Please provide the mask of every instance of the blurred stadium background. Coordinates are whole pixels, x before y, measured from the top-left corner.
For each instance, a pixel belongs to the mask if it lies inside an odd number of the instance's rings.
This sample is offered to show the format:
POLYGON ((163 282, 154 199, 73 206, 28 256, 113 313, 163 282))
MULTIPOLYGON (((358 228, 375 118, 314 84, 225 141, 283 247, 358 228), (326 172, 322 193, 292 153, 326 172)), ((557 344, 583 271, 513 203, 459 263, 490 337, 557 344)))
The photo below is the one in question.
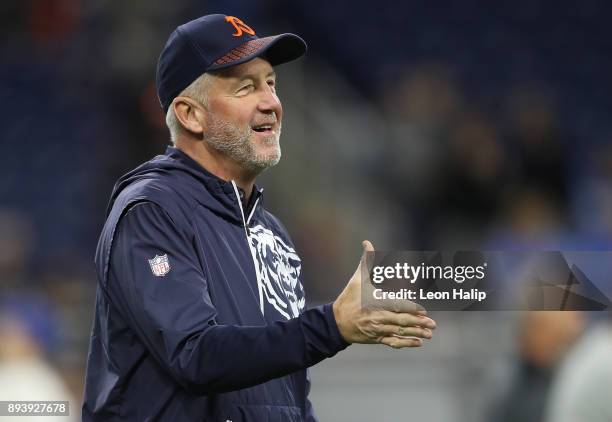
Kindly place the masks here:
MULTIPOLYGON (((282 162, 262 177, 268 208, 285 222, 302 256, 306 288, 311 305, 333 300, 355 269, 362 239, 370 238, 378 249, 546 249, 607 250, 612 246, 612 48, 611 4, 592 1, 519 1, 495 5, 482 1, 455 1, 444 4, 419 1, 212 1, 8 0, 0 3, 0 114, 2 118, 0 176, 0 401, 25 390, 25 399, 71 399, 72 413, 78 418, 96 282, 91 261, 114 179, 164 149, 169 139, 154 89, 155 63, 168 34, 179 24, 210 12, 239 16, 261 35, 295 31, 310 44, 306 59, 279 68, 279 89, 285 112, 282 162)), ((357 346, 313 368, 313 400, 321 421, 534 421, 541 420, 555 366, 563 352, 592 322, 594 316, 574 314, 465 313, 435 313, 440 326, 434 340, 418 351, 399 351, 357 346), (517 405, 529 410, 504 420, 517 405)))

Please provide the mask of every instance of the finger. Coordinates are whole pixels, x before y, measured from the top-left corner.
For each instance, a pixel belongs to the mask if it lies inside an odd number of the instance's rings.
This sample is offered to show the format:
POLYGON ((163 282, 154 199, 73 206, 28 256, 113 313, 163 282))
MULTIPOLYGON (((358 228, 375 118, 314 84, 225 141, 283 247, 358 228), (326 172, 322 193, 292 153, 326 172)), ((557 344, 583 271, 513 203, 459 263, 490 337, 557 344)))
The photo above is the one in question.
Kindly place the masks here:
POLYGON ((432 332, 430 329, 421 327, 406 327, 391 325, 381 325, 375 328, 375 334, 380 337, 386 337, 395 335, 401 337, 415 337, 419 338, 432 339, 432 332))
POLYGON ((361 264, 357 270, 361 270, 362 289, 362 297, 363 305, 376 310, 383 310, 398 313, 410 313, 416 315, 427 315, 427 312, 423 306, 407 299, 377 299, 375 295, 375 286, 370 282, 371 278, 371 273, 361 269, 361 264))
POLYGON ((390 337, 385 337, 381 339, 380 343, 396 349, 404 348, 409 347, 420 347, 422 344, 422 340, 417 338, 403 338, 392 336, 388 336, 390 337))
POLYGON ((385 299, 379 301, 379 307, 382 309, 393 312, 402 313, 411 313, 417 315, 425 315, 428 313, 423 306, 415 302, 411 301, 407 299, 399 300, 401 299, 385 299))
POLYGON ((362 302, 364 306, 374 310, 382 310, 397 313, 408 313, 423 316, 427 315, 427 312, 423 306, 419 304, 406 299, 402 300, 398 299, 377 299, 375 295, 375 287, 369 281, 371 275, 362 270, 362 280, 367 280, 362 283, 362 302))
POLYGON ((372 315, 372 320, 379 323, 406 327, 417 326, 433 329, 437 328, 434 320, 425 316, 419 316, 409 313, 397 313, 381 310, 376 312, 378 315, 372 315))

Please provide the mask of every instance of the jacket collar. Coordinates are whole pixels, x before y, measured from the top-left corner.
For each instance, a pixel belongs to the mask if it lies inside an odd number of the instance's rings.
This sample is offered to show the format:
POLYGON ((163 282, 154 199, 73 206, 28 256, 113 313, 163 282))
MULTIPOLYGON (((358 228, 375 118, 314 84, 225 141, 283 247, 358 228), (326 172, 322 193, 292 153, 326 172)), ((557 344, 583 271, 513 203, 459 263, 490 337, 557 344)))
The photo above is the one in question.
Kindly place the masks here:
POLYGON ((176 147, 168 146, 165 151, 164 156, 185 166, 194 172, 200 182, 205 186, 207 191, 218 201, 225 206, 234 218, 242 222, 243 220, 240 208, 241 205, 245 214, 250 216, 253 206, 257 206, 251 221, 255 219, 260 213, 263 208, 263 189, 254 184, 252 193, 248 202, 244 200, 246 192, 237 186, 239 198, 237 198, 236 192, 231 181, 226 181, 211 173, 185 153, 176 147), (241 200, 241 204, 237 203, 241 200))

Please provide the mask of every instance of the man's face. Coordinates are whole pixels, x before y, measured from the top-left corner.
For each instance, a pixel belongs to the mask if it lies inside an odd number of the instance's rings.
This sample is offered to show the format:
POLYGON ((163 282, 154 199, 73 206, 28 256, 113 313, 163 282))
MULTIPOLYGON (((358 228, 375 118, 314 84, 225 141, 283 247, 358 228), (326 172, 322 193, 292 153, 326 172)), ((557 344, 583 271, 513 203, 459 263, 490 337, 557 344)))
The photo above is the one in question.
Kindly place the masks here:
POLYGON ((223 153, 236 162, 247 171, 258 173, 265 169, 278 163, 281 153, 279 142, 281 130, 282 108, 280 101, 275 92, 275 74, 270 64, 264 59, 256 58, 248 62, 217 72, 208 90, 208 103, 204 136, 204 140, 218 151, 223 153))

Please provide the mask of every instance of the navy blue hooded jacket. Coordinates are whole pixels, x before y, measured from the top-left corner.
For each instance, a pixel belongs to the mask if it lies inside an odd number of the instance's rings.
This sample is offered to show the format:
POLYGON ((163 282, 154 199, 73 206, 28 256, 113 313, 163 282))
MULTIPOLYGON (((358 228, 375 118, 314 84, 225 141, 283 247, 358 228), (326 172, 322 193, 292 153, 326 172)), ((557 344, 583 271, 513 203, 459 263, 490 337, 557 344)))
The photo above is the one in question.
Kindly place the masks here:
POLYGON ((308 399, 309 387, 307 368, 347 347, 338 330, 330 304, 306 310, 299 258, 285 229, 277 219, 263 208, 260 190, 254 189, 250 203, 243 206, 240 189, 232 182, 226 182, 209 173, 185 154, 173 147, 120 178, 110 200, 108 216, 100 238, 95 260, 98 278, 95 313, 88 359, 83 409, 83 421, 246 421, 287 422, 316 420, 308 399))

